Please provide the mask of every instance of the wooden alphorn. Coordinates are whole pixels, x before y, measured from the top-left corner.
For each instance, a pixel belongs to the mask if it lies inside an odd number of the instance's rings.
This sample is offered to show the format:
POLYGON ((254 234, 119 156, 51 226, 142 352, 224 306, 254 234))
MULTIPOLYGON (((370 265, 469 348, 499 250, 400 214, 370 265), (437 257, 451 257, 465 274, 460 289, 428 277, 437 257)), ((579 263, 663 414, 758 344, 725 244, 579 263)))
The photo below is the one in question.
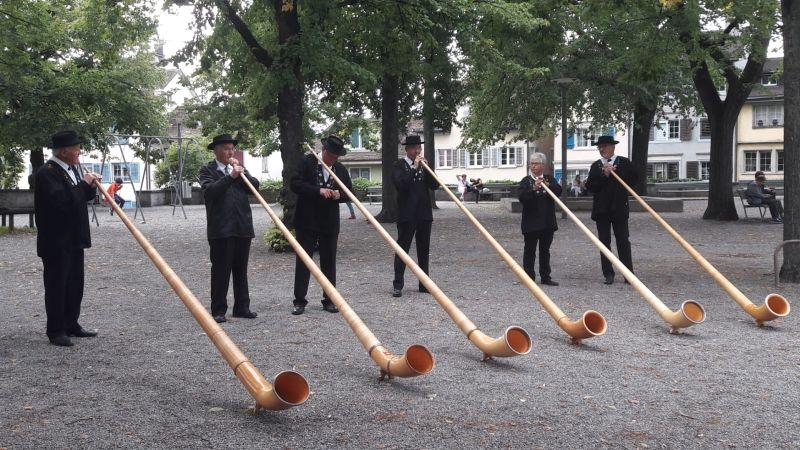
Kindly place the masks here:
POLYGON ((503 336, 494 339, 486 335, 471 322, 441 290, 432 280, 402 248, 377 221, 374 217, 326 164, 319 155, 309 145, 305 144, 308 149, 318 160, 334 179, 342 190, 359 209, 366 218, 401 259, 417 277, 434 298, 472 343, 483 352, 483 361, 495 357, 510 357, 529 353, 531 349, 531 339, 528 333, 521 327, 511 326, 506 329, 503 336))
POLYGON ((327 295, 339 310, 347 324, 367 351, 369 355, 380 368, 380 379, 396 377, 412 377, 429 373, 433 368, 435 363, 432 353, 423 345, 413 345, 408 348, 403 356, 395 356, 382 344, 363 322, 305 251, 293 235, 243 173, 239 176, 255 196, 273 222, 279 229, 327 295))
POLYGON ((528 289, 561 329, 565 331, 570 337, 571 342, 577 344, 583 339, 603 335, 607 329, 606 319, 598 312, 592 310, 586 311, 578 321, 571 320, 531 278, 525 271, 465 206, 450 190, 428 165, 423 162, 423 166, 427 171, 440 185, 453 201, 479 231, 519 279, 528 289))
POLYGON ((787 316, 790 311, 790 304, 787 299, 776 293, 769 294, 765 299, 765 303, 759 307, 753 303, 734 285, 726 278, 684 239, 629 186, 613 171, 611 173, 617 180, 640 204, 683 248, 744 311, 751 315, 759 327, 763 326, 764 322, 787 316))
POLYGON ((255 409, 281 410, 304 403, 309 395, 309 386, 304 377, 295 371, 283 371, 275 377, 274 385, 270 384, 256 367, 245 356, 215 321, 192 292, 188 288, 116 203, 103 186, 100 180, 95 180, 95 184, 139 244, 175 292, 232 369, 237 377, 256 402, 255 409))
POLYGON ((672 311, 627 268, 563 203, 546 185, 542 184, 544 189, 570 218, 587 236, 621 273, 624 277, 658 313, 664 321, 671 326, 670 333, 677 334, 684 328, 704 322, 706 316, 705 311, 699 303, 693 300, 687 300, 682 303, 680 309, 676 311, 672 311))

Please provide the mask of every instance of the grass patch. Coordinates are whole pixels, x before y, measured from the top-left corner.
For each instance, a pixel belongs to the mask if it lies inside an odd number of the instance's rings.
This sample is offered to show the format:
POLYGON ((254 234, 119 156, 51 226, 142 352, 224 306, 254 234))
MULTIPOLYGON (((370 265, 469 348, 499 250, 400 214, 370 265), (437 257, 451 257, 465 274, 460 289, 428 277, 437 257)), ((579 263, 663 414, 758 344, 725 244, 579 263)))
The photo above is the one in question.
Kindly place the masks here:
POLYGON ((11 234, 36 234, 36 229, 26 226, 20 227, 16 227, 12 230, 5 226, 0 226, 0 236, 11 234))

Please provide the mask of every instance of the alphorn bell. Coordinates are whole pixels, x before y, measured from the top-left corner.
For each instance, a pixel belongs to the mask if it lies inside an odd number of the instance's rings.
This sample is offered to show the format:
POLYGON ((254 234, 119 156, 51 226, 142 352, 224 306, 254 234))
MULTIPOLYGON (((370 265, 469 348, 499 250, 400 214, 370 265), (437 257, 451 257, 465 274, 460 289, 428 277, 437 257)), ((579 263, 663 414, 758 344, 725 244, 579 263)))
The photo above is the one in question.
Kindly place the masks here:
POLYGON ((483 352, 483 361, 496 357, 508 357, 521 355, 529 353, 531 349, 531 339, 529 335, 523 328, 515 326, 508 327, 500 338, 491 338, 478 329, 454 304, 378 222, 374 217, 344 184, 311 147, 305 144, 308 149, 318 160, 345 193, 388 244, 417 277, 434 298, 472 343, 483 352))
POLYGON ((583 339, 603 335, 607 329, 606 319, 598 312, 591 310, 585 312, 580 320, 570 320, 566 315, 531 278, 525 271, 493 237, 477 219, 450 190, 427 164, 423 162, 423 166, 427 171, 440 185, 453 201, 470 220, 511 269, 517 277, 528 289, 555 321, 557 325, 569 335, 572 343, 578 344, 583 339))
POLYGON ((611 173, 618 181, 651 215, 718 284, 742 309, 753 317, 759 327, 763 326, 764 322, 787 316, 790 311, 790 304, 787 299, 776 293, 769 294, 765 299, 765 303, 759 307, 753 303, 684 239, 629 186, 613 171, 611 173))
POLYGON ((680 309, 673 312, 629 270, 564 204, 546 185, 542 184, 544 189, 570 218, 587 236, 621 273, 624 277, 658 313, 664 321, 671 325, 670 334, 680 334, 680 329, 704 322, 706 314, 702 306, 694 300, 687 300, 682 303, 680 309))
POLYGON ((435 364, 432 353, 425 347, 421 345, 413 345, 408 348, 403 356, 393 356, 361 320, 298 242, 243 173, 239 176, 256 197, 271 219, 279 229, 325 292, 338 309, 358 339, 367 350, 368 354, 380 368, 380 379, 396 377, 412 377, 429 373, 433 368, 435 364))
POLYGON ((95 179, 95 184, 111 206, 178 296, 232 369, 237 377, 257 403, 254 409, 281 410, 304 403, 309 395, 309 386, 304 377, 295 371, 283 371, 275 377, 274 385, 270 384, 256 367, 245 356, 206 310, 199 301, 116 203, 99 181, 95 179))

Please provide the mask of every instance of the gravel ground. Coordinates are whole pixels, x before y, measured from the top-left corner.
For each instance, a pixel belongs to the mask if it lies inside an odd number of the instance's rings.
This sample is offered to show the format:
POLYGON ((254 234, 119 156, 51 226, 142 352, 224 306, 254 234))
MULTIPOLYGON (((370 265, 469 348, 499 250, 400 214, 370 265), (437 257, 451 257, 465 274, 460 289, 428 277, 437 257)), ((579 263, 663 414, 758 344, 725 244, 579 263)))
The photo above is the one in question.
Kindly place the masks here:
MULTIPOLYGON (((0 448, 440 448, 800 448, 798 312, 760 329, 646 213, 635 213, 630 220, 636 275, 673 310, 685 299, 697 299, 706 309, 709 320, 676 336, 633 288, 622 283, 603 286, 598 251, 570 220, 561 220, 552 249, 553 276, 562 286, 543 289, 573 319, 588 309, 599 310, 608 320, 608 333, 575 347, 455 206, 442 202, 435 214, 431 259, 432 275, 441 288, 484 333, 495 337, 512 324, 529 331, 534 343, 529 355, 486 362, 432 298, 408 288, 401 299, 391 298, 391 251, 365 220, 342 220, 338 260, 339 290, 369 328, 396 355, 415 343, 426 345, 437 359, 433 372, 421 377, 377 382, 378 369, 340 316, 321 311, 319 287, 312 281, 306 315, 291 316, 294 255, 271 253, 260 240, 254 241, 250 259, 251 308, 260 314, 256 320, 232 319, 223 328, 269 380, 282 370, 295 369, 306 377, 313 393, 305 404, 285 411, 253 413, 250 396, 117 217, 101 216, 101 226, 92 228, 94 247, 87 251, 87 277, 81 324, 101 330, 99 338, 78 340, 74 348, 58 348, 47 343, 40 259, 35 256, 35 234, 23 233, 0 236, 3 326, 0 332, 0 448)), ((773 291, 772 250, 781 239, 782 227, 753 220, 722 224, 700 220, 705 201, 688 201, 685 212, 665 214, 665 218, 710 261, 758 305, 773 291)), ((208 306, 209 268, 204 209, 187 206, 188 221, 169 207, 148 208, 140 229, 200 300, 208 306)), ((468 207, 519 262, 522 248, 518 214, 507 213, 497 202, 468 207)), ((776 290, 798 306, 800 287, 786 284, 776 290)), ((257 231, 262 234, 270 224, 266 215, 254 204, 257 231)), ((587 212, 577 216, 594 230, 587 212)), ((407 273, 407 288, 416 285, 407 273)))

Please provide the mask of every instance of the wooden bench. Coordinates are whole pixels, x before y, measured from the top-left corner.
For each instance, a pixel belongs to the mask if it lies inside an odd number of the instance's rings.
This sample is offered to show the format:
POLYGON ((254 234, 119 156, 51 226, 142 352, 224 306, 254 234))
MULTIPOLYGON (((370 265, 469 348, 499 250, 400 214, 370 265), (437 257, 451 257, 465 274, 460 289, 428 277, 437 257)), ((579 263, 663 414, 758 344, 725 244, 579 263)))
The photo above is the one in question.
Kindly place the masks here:
POLYGON ((34 208, 0 208, 0 214, 2 217, 2 226, 6 226, 7 222, 6 218, 8 215, 8 225, 9 229, 13 230, 15 225, 14 222, 14 216, 28 214, 29 216, 29 224, 30 228, 34 228, 35 223, 34 218, 34 208))
POLYGON ((371 205, 374 201, 382 201, 382 193, 367 193, 366 197, 368 201, 371 205))
POLYGON ((768 208, 767 205, 762 204, 758 205, 753 205, 748 202, 745 189, 737 189, 736 192, 740 199, 746 218, 749 218, 747 211, 748 208, 758 208, 761 218, 763 219, 768 208))

